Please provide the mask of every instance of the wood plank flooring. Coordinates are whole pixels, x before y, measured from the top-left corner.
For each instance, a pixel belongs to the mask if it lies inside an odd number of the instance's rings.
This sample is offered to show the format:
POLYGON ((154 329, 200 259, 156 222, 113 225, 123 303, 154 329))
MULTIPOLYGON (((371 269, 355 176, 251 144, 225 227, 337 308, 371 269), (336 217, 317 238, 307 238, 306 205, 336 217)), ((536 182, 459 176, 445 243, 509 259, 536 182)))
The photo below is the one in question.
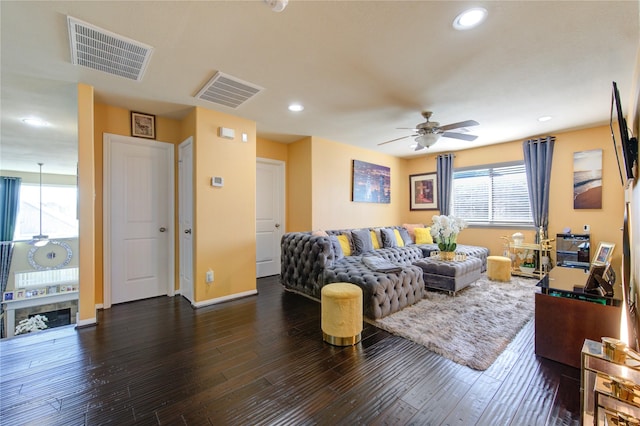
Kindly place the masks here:
POLYGON ((320 303, 283 291, 276 276, 257 280, 259 295, 214 306, 193 310, 183 297, 161 297, 118 305, 98 313, 99 326, 81 329, 70 326, 0 341, 0 424, 5 425, 126 425, 130 424, 243 425, 275 424, 286 425, 579 425, 579 370, 534 356, 534 322, 529 322, 492 366, 484 373, 460 366, 413 343, 366 324, 362 342, 354 347, 337 348, 322 342, 320 327, 320 303))

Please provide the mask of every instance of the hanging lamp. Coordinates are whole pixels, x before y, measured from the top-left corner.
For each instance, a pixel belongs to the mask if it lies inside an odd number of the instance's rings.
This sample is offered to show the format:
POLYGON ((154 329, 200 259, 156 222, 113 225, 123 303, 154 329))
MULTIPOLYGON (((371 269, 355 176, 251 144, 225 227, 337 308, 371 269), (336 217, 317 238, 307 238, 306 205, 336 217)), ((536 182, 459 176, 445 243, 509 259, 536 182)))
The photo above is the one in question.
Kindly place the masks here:
POLYGON ((48 244, 49 240, 47 235, 43 235, 42 230, 42 169, 43 163, 38 163, 40 170, 39 174, 40 178, 39 188, 40 192, 39 218, 40 231, 38 235, 33 236, 32 243, 35 247, 40 247, 44 246, 48 244))

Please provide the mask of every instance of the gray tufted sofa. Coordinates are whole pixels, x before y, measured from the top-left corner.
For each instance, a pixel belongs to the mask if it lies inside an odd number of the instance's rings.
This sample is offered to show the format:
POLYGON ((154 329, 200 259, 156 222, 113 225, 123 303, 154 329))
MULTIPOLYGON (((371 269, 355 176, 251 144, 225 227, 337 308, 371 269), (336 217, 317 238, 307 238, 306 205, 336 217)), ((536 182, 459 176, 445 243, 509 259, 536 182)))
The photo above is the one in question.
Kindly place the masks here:
MULTIPOLYGON (((358 285, 363 291, 364 315, 372 319, 382 318, 400 310, 421 300, 426 292, 423 269, 416 264, 430 255, 431 251, 438 249, 436 244, 413 244, 402 247, 391 247, 376 249, 363 255, 368 256, 377 256, 401 267, 398 272, 382 272, 371 269, 362 262, 362 254, 341 257, 341 250, 334 247, 335 242, 329 238, 354 230, 332 230, 326 232, 329 236, 318 236, 308 232, 298 232, 286 233, 281 239, 281 270, 280 281, 286 290, 304 295, 320 301, 322 287, 326 284, 337 282, 348 282, 358 285)), ((489 250, 483 247, 459 245, 457 250, 480 259, 481 270, 485 271, 489 250)), ((403 227, 393 226, 386 228, 399 229, 403 227)))
MULTIPOLYGON (((286 290, 298 292, 319 301, 322 285, 337 282, 348 282, 358 285, 363 291, 363 303, 364 315, 373 319, 381 318, 417 302, 423 298, 425 289, 422 269, 412 264, 423 258, 423 253, 419 246, 395 247, 377 249, 365 255, 380 257, 401 266, 401 270, 397 272, 380 272, 372 270, 362 262, 362 255, 347 256, 337 259, 331 240, 326 236, 315 236, 308 232, 285 233, 281 242, 281 273, 280 280, 286 290)), ((327 231, 335 235, 341 231, 327 231)))

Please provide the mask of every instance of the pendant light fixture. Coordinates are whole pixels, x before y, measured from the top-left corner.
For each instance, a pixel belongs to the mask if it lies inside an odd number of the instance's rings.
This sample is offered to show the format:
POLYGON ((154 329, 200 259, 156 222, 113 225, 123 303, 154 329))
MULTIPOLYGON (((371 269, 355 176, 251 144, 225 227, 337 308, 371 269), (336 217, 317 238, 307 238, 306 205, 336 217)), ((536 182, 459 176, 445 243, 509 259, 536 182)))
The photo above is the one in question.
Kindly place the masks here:
POLYGON ((37 247, 42 247, 48 244, 49 240, 47 235, 43 235, 42 230, 42 169, 43 163, 38 163, 40 170, 39 175, 40 173, 40 182, 39 186, 40 192, 39 218, 40 231, 39 235, 33 236, 32 244, 37 247))

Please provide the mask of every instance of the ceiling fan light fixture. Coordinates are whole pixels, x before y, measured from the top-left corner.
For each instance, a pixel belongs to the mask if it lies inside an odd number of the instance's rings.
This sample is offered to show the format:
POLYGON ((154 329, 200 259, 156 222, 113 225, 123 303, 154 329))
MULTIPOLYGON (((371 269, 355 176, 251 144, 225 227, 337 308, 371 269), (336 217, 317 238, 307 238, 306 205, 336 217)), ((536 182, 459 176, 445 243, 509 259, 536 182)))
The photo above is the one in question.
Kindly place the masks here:
POLYGON ((488 13, 486 9, 479 7, 468 9, 461 13, 454 19, 453 24, 454 29, 461 31, 472 29, 482 23, 486 18, 488 13))
POLYGON ((440 136, 439 134, 432 133, 428 133, 419 136, 415 138, 415 142, 424 147, 427 148, 433 145, 439 140, 440 136))

